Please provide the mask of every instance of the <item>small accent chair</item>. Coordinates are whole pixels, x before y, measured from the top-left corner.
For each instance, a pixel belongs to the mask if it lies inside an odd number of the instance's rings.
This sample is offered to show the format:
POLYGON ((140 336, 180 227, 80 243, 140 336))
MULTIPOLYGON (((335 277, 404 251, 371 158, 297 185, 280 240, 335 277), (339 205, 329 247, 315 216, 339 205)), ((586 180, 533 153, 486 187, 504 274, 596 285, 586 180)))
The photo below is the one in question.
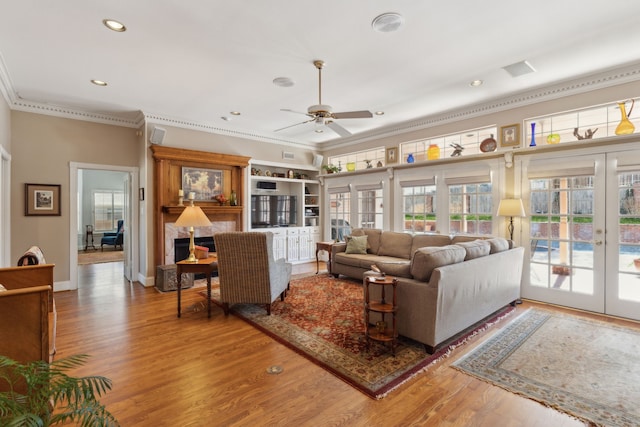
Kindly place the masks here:
POLYGON ((273 234, 269 232, 224 232, 213 235, 218 259, 218 270, 220 285, 220 296, 225 315, 228 315, 230 305, 238 303, 265 304, 268 316, 271 312, 271 304, 279 296, 284 301, 291 277, 292 265, 283 259, 275 260, 273 254, 273 234))
POLYGON ((101 242, 101 250, 104 251, 103 245, 113 245, 115 250, 119 245, 121 250, 123 249, 122 244, 123 246, 123 237, 124 229, 123 225, 124 221, 122 220, 118 220, 117 225, 117 232, 113 233, 114 232, 108 232, 104 233, 101 242))

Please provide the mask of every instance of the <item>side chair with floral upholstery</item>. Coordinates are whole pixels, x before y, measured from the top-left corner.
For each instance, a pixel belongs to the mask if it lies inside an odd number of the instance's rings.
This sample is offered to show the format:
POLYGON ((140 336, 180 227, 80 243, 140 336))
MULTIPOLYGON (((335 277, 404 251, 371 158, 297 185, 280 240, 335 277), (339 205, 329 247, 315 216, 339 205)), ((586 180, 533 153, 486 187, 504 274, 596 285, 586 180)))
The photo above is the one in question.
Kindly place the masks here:
POLYGON ((239 303, 262 304, 266 306, 267 315, 271 313, 271 304, 279 297, 284 300, 291 276, 292 265, 283 259, 274 260, 273 251, 273 234, 269 232, 224 232, 213 235, 218 259, 218 272, 220 284, 220 296, 225 315, 228 315, 230 306, 239 303))

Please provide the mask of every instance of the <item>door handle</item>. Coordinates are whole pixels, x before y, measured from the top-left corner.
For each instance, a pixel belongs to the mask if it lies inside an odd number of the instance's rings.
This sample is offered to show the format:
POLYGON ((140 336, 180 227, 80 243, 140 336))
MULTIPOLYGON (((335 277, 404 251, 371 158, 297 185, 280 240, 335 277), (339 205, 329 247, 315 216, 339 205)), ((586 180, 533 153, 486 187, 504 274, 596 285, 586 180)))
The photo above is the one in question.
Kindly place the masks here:
POLYGON ((599 246, 603 244, 603 241, 599 240, 597 240, 593 243, 595 243, 595 245, 599 246))

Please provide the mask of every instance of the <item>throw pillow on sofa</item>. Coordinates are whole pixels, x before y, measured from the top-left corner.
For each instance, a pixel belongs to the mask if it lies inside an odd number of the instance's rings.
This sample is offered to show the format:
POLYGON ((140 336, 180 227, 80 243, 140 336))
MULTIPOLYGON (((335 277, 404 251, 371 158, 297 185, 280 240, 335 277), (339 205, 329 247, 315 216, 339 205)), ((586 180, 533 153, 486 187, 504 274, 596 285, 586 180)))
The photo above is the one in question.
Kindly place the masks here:
POLYGON ((464 260, 466 261, 469 260, 489 255, 491 246, 486 240, 477 240, 470 242, 461 242, 456 244, 462 247, 465 249, 466 253, 464 260))
POLYGON ((490 244, 490 253, 492 254, 508 250, 510 245, 508 240, 504 238, 498 237, 493 238, 485 240, 490 244))
POLYGON ((345 251, 346 254, 367 254, 367 235, 361 236, 351 236, 346 236, 345 239, 347 241, 347 245, 345 251))
POLYGON ((390 256, 399 258, 410 259, 411 257, 412 242, 413 238, 410 234, 400 232, 384 231, 381 236, 381 241, 378 255, 385 256, 390 256))
POLYGON ((411 273, 414 279, 428 282, 434 269, 443 266, 463 262, 467 251, 463 247, 455 245, 448 245, 440 247, 426 247, 418 249, 413 255, 410 266, 411 273))

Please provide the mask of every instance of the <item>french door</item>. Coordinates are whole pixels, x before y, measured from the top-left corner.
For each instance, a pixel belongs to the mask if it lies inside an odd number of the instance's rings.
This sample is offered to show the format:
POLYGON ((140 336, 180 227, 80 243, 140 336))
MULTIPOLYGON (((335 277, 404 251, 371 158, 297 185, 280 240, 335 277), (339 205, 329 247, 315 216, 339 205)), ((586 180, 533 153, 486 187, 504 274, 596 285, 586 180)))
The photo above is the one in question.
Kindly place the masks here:
POLYGON ((636 270, 633 259, 640 258, 640 157, 634 150, 600 154, 588 154, 564 158, 526 159, 522 165, 521 193, 527 212, 527 221, 523 222, 521 241, 526 242, 528 255, 525 263, 522 292, 523 297, 591 311, 638 319, 640 315, 640 264, 636 270))

